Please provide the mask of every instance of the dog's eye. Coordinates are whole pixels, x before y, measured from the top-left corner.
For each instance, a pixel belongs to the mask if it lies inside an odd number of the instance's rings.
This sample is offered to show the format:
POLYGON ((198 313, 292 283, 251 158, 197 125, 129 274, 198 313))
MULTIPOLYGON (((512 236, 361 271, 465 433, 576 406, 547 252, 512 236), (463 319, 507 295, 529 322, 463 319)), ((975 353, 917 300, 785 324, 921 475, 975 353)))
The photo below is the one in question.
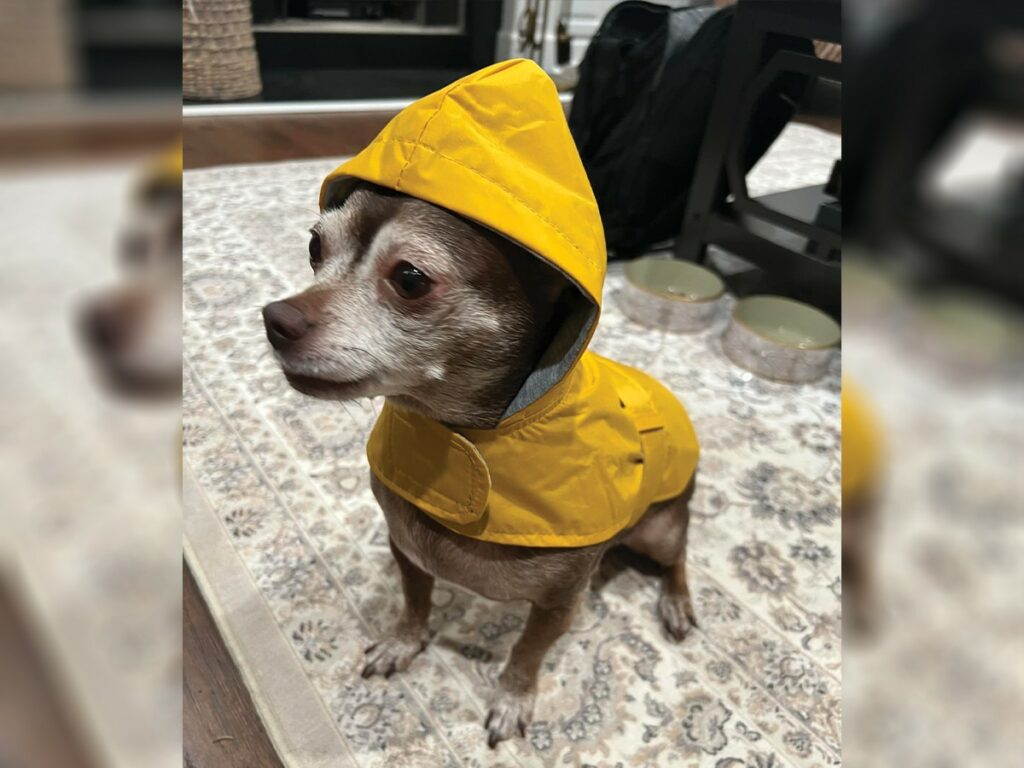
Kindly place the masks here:
POLYGON ((310 265, 314 270, 322 263, 321 248, 321 242, 319 234, 313 231, 309 244, 310 265))
POLYGON ((124 265, 129 268, 140 266, 146 261, 149 251, 149 242, 145 236, 135 234, 125 237, 122 243, 121 254, 121 259, 124 265))
POLYGON ((394 268, 389 278, 397 293, 402 297, 409 300, 421 298, 429 292, 432 286, 432 281, 416 267, 406 262, 400 262, 394 268))

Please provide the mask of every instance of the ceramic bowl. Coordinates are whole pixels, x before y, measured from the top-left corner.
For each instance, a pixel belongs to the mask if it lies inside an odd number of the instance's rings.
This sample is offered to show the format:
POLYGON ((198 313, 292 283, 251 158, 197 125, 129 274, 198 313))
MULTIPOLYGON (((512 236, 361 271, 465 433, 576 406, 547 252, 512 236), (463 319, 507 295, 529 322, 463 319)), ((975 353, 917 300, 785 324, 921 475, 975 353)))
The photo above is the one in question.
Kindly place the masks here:
POLYGON ((728 357, 738 365, 764 378, 789 382, 809 382, 818 379, 826 372, 839 344, 840 338, 840 326, 826 314, 804 303, 777 296, 762 295, 744 298, 735 304, 731 321, 722 338, 723 349, 728 357))
POLYGON ((724 283, 715 273, 692 262, 651 257, 643 257, 627 263, 624 269, 626 279, 619 297, 620 306, 628 317, 646 326, 679 332, 692 332, 704 329, 711 323, 724 293, 724 283))

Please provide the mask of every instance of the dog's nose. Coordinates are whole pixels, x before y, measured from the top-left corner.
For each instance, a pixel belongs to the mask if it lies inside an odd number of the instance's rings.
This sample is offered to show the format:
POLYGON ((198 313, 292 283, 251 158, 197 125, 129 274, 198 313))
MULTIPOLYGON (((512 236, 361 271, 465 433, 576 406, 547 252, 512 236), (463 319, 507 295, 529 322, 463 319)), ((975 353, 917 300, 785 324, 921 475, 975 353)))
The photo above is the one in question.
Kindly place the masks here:
POLYGON ((267 337, 273 347, 278 350, 282 350, 303 337, 312 325, 309 319, 301 309, 286 301, 276 301, 265 306, 262 311, 267 337))
POLYGON ((86 343, 95 353, 109 353, 116 349, 121 343, 126 334, 127 327, 116 305, 101 302, 97 302, 85 308, 79 318, 79 324, 80 332, 86 343))

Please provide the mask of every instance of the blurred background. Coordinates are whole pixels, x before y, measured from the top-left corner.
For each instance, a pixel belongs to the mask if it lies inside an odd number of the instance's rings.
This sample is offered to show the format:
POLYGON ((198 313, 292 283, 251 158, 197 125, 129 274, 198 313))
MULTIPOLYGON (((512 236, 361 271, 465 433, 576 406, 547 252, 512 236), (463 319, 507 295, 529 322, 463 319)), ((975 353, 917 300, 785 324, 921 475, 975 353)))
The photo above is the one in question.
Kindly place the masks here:
POLYGON ((108 0, 3 0, 0 21, 0 128, 3 140, 0 146, 0 158, 10 162, 53 159, 61 153, 77 153, 80 159, 94 157, 97 152, 120 154, 132 149, 146 150, 173 139, 181 90, 181 47, 180 4, 163 0, 112 1, 108 0))
POLYGON ((5 361, 0 391, 0 735, 0 763, 7 768, 180 766, 181 677, 179 447, 180 413, 180 158, 181 30, 179 3, 148 0, 1 0, 0 13, 0 354, 5 361))
POLYGON ((1024 615, 1019 590, 1024 574, 1019 554, 1024 543, 1024 485, 1020 471, 1024 442, 1024 313, 1024 10, 1018 2, 933 2, 846 2, 844 19, 845 137, 846 164, 843 285, 844 451, 844 761, 850 766, 975 766, 1017 764, 1024 748, 1024 659, 1019 641, 1024 615))

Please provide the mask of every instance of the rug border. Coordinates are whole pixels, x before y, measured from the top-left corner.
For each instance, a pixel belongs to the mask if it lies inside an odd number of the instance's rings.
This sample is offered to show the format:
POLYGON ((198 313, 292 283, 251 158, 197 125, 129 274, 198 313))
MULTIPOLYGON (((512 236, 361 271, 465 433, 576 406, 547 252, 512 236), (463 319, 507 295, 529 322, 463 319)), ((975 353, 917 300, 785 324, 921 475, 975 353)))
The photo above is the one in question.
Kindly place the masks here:
POLYGON ((206 603, 279 759, 286 768, 332 768, 336 766, 357 765, 315 690, 310 685, 293 651, 283 639, 276 622, 251 579, 192 470, 186 453, 184 457, 182 481, 183 547, 185 560, 206 603), (272 631, 261 632, 253 626, 254 615, 243 619, 221 602, 221 594, 236 591, 237 610, 260 611, 272 631), (255 646, 262 648, 261 657, 273 656, 275 675, 259 675, 253 660, 255 646))

